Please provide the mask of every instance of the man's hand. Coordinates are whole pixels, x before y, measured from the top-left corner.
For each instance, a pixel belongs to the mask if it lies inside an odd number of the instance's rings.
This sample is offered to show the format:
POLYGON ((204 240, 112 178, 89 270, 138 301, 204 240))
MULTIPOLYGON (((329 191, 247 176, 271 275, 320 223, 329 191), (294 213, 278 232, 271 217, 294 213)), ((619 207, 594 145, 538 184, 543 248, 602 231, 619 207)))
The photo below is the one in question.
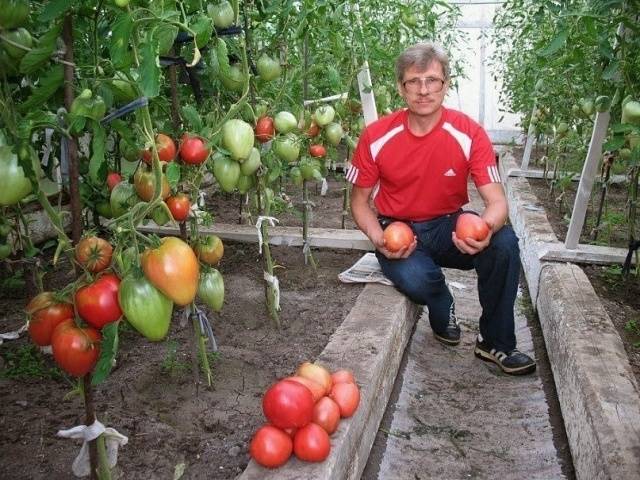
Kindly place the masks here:
POLYGON ((478 241, 472 238, 461 239, 457 237, 455 231, 452 232, 452 241, 459 251, 466 254, 474 255, 484 250, 489 244, 493 233, 490 227, 489 233, 485 239, 481 241, 478 241))
POLYGON ((385 248, 385 243, 382 230, 379 230, 379 235, 377 231, 370 239, 374 245, 376 249, 382 253, 386 258, 391 259, 399 259, 406 258, 411 255, 417 246, 417 239, 414 234, 413 241, 409 246, 401 248, 400 250, 393 252, 385 248))

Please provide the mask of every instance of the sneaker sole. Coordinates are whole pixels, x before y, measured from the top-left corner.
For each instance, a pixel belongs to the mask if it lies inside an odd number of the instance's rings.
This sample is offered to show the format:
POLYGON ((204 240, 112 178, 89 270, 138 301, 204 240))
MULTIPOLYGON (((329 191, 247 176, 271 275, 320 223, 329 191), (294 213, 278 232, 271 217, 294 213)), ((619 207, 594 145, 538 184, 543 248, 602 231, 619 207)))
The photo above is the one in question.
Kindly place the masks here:
POLYGON ((450 346, 455 346, 459 344, 461 340, 462 339, 453 340, 447 339, 443 337, 440 336, 434 332, 433 335, 435 339, 444 344, 450 346))
POLYGON ((499 363, 497 359, 490 354, 476 347, 474 351, 475 356, 481 359, 481 360, 491 362, 499 366, 503 372, 513 375, 523 375, 534 372, 536 369, 536 363, 531 364, 520 367, 506 367, 499 363))

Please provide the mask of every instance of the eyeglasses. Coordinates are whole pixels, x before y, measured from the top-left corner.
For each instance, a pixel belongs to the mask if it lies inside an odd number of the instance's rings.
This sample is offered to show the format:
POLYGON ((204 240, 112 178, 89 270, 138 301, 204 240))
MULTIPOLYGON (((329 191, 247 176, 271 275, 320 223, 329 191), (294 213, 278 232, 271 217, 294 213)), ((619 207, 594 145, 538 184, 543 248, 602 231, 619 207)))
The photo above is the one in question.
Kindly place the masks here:
POLYGON ((415 94, 421 92, 423 84, 425 86, 428 93, 437 93, 442 91, 445 81, 439 78, 431 77, 415 77, 402 82, 403 87, 409 92, 415 94))

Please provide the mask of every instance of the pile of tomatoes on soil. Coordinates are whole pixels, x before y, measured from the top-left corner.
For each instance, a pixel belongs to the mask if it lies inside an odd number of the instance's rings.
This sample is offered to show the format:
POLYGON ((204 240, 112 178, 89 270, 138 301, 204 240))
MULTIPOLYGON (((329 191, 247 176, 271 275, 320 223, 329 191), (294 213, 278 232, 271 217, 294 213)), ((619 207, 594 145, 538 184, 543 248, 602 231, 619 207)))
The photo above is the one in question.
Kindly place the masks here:
POLYGON ((299 366, 294 375, 278 381, 267 390, 262 401, 263 412, 268 422, 257 430, 250 443, 250 455, 259 464, 268 468, 276 468, 284 465, 293 453, 298 459, 308 462, 322 462, 328 457, 331 449, 330 437, 338 428, 341 418, 351 417, 357 409, 360 401, 360 392, 352 373, 347 370, 338 370, 332 373, 324 367, 314 363, 305 362, 299 366))

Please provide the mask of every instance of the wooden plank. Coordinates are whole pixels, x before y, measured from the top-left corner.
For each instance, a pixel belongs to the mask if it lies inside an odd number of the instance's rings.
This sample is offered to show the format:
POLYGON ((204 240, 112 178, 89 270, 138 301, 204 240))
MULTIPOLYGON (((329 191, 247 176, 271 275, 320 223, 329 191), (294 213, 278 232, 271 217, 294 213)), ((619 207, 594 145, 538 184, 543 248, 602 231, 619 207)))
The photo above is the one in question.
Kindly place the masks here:
POLYGON ((369 68, 367 60, 366 60, 357 76, 361 101, 365 123, 366 126, 378 119, 378 115, 377 110, 369 68))
MULTIPOLYGON (((611 247, 585 244, 580 244, 574 249, 567 249, 561 242, 551 243, 544 242, 538 244, 538 258, 543 261, 550 261, 606 265, 619 264, 623 264, 626 258, 628 250, 624 248, 611 247)), ((635 258, 632 258, 632 263, 635 264, 635 258)))
MULTIPOLYGON (((372 251, 373 247, 368 238, 359 230, 352 230, 317 228, 309 228, 309 242, 311 247, 361 250, 366 251, 372 251)), ((206 234, 214 234, 225 240, 249 243, 258 243, 257 229, 251 225, 239 225, 217 224, 210 227, 200 227, 199 232, 206 234)), ((301 247, 303 243, 301 227, 277 227, 269 227, 269 243, 273 245, 280 245, 301 247)), ((180 236, 179 228, 175 227, 159 226, 152 223, 144 226, 139 226, 138 230, 145 233, 152 233, 162 236, 180 236)))
MULTIPOLYGON (((508 176, 513 177, 521 177, 537 179, 545 178, 545 172, 542 170, 533 169, 525 170, 518 168, 512 168, 507 173, 508 176)), ((622 184, 628 182, 628 177, 625 175, 618 175, 612 175, 609 179, 610 184, 622 184)), ((561 172, 562 175, 572 175, 572 181, 579 181, 580 175, 575 172, 561 172)), ((546 179, 553 179, 553 171, 546 171, 546 179)), ((595 179, 595 183, 603 183, 600 177, 595 179)))
POLYGON ((594 127, 586 159, 583 168, 575 200, 571 218, 565 242, 565 246, 570 249, 574 249, 578 246, 579 239, 585 220, 586 212, 593 187, 594 181, 602 154, 602 148, 609 123, 611 113, 607 112, 597 112, 594 124, 594 127))

